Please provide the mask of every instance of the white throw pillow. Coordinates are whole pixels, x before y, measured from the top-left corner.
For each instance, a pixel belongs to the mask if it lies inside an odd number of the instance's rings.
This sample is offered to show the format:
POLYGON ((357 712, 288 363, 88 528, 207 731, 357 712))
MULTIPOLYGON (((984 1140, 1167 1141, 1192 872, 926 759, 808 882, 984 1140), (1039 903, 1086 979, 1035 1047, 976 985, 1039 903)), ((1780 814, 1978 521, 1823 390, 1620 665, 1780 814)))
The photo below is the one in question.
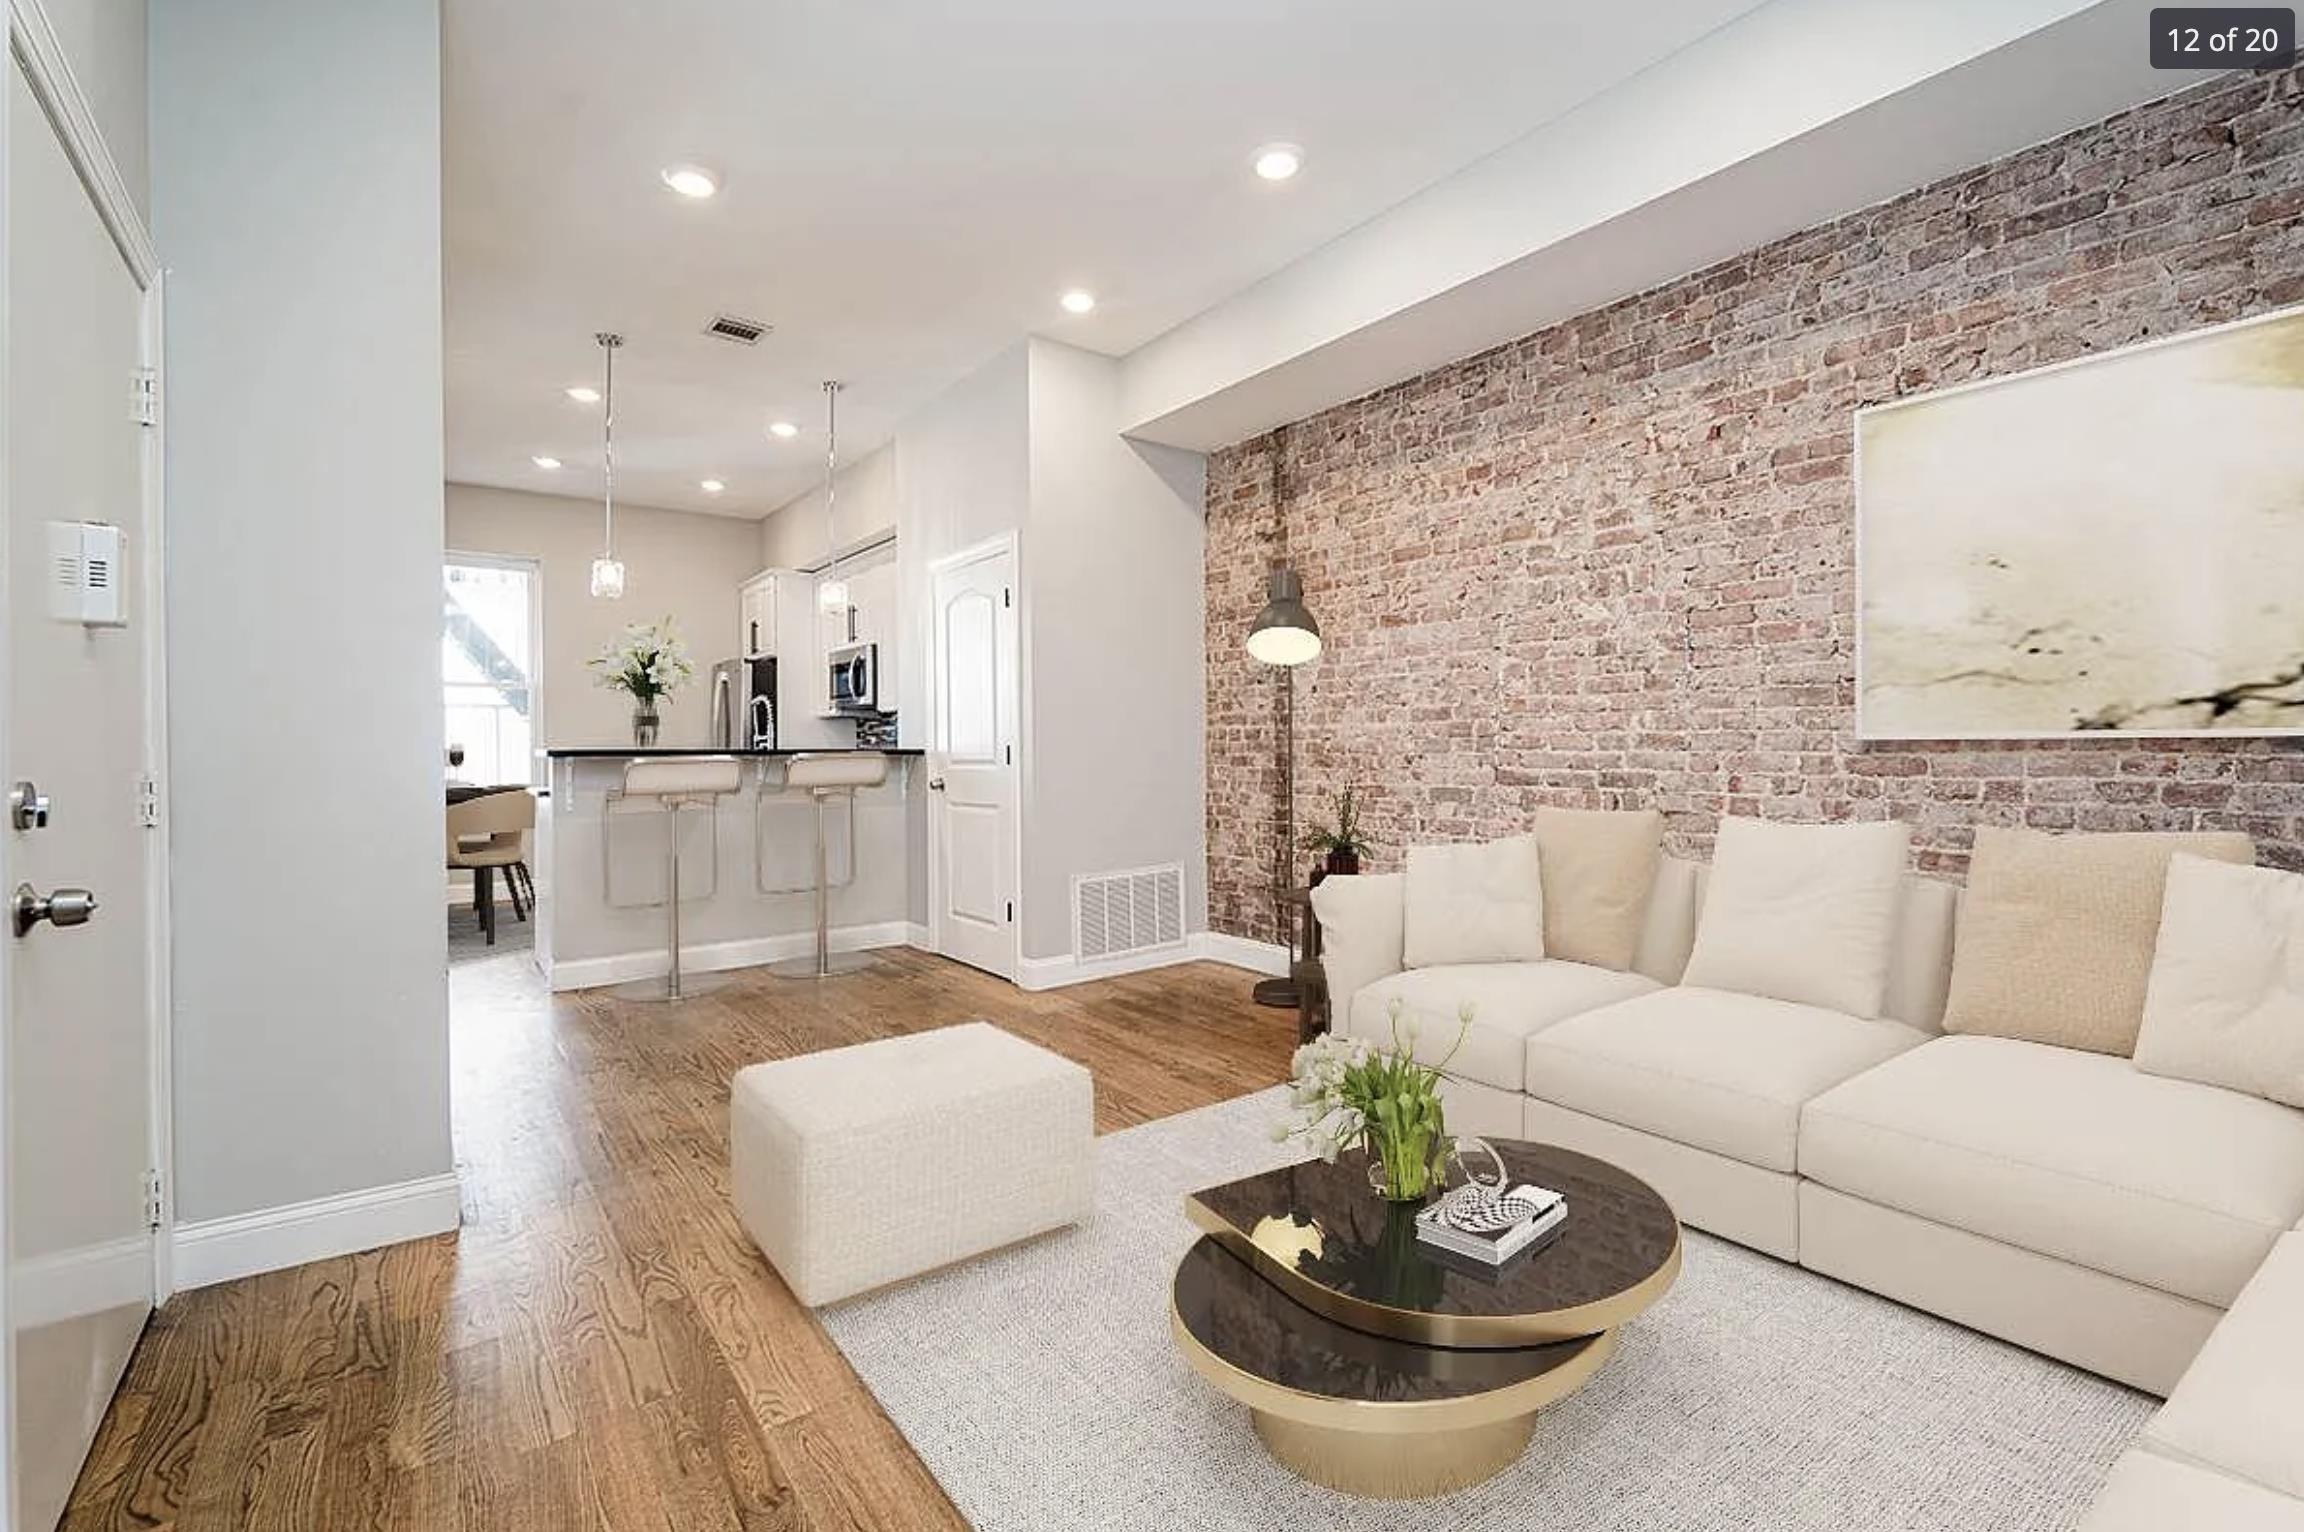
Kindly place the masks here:
POLYGON ((2304 1109, 2304 875, 2180 854, 2171 859, 2134 1064, 2147 1072, 2240 1091, 2304 1109))
POLYGON ((1404 876, 1394 873, 1329 876, 1310 892, 1321 935, 1321 964, 1326 979, 1333 1030, 1343 1031, 1353 996, 1370 984, 1400 972, 1403 967, 1404 876))
POLYGON ((1797 826, 1730 817, 1721 824, 1692 954, 1681 982, 1823 1007, 1870 1019, 1880 1015, 1886 989, 1910 830, 1899 821, 1797 826))
POLYGON ((1464 963, 1532 961, 1544 958, 1542 891, 1537 843, 1532 834, 1490 843, 1410 848, 1406 856, 1404 962, 1408 969, 1464 963))

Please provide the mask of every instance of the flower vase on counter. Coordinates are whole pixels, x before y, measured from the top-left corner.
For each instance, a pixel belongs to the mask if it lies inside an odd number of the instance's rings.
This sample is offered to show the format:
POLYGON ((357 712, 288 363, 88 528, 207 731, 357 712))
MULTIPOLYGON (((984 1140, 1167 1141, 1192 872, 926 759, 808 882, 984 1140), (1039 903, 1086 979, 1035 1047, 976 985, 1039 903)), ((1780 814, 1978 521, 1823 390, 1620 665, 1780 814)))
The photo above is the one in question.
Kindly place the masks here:
POLYGON ((693 666, 668 617, 656 623, 631 625, 622 635, 588 663, 604 688, 626 692, 633 700, 632 731, 635 748, 654 748, 660 735, 660 701, 693 677, 693 666))

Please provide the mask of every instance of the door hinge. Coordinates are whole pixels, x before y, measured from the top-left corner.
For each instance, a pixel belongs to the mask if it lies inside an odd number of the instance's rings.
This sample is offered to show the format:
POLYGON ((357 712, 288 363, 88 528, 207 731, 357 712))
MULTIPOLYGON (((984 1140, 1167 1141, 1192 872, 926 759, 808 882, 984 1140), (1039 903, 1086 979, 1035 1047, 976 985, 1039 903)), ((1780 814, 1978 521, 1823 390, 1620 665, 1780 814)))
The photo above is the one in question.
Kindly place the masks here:
POLYGON ((132 418, 136 424, 148 427, 157 426, 159 408, 157 375, 154 369, 140 366, 132 375, 132 418))
POLYGON ((160 821, 160 812, 157 781, 153 776, 145 775, 139 779, 137 793, 137 824, 144 828, 157 828, 160 821))
POLYGON ((1006 905, 1006 918, 1009 923, 1013 923, 1015 916, 1015 909, 1013 901, 1008 901, 1006 905))
POLYGON ((145 1206, 148 1229, 156 1231, 163 1227, 165 1208, 161 1174, 156 1168, 145 1172, 145 1206))
POLYGON ((1004 751, 1004 764, 1013 765, 1013 745, 1008 745, 1003 747, 1004 751))
POLYGON ((1003 607, 1007 608, 1012 606, 1012 589, 1008 587, 1003 587, 1003 607))

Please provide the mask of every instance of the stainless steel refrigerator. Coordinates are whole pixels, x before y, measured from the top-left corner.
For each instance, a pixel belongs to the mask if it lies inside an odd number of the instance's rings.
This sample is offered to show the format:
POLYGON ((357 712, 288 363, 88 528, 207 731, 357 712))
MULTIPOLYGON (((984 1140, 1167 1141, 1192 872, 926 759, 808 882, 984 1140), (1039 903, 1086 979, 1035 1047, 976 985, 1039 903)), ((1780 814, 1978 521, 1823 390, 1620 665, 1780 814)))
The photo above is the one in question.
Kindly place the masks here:
POLYGON ((777 740, 777 661, 772 655, 719 661, 712 666, 710 688, 710 732, 712 747, 724 750, 776 748, 777 740))

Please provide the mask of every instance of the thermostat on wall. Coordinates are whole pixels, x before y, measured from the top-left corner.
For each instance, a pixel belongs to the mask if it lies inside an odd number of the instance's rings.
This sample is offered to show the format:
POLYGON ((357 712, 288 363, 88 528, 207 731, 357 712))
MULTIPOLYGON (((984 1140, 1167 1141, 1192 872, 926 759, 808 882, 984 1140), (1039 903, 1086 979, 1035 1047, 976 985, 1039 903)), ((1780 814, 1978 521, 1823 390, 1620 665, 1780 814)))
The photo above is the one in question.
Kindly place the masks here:
POLYGON ((89 522, 49 522, 49 549, 52 568, 50 614, 55 620, 95 627, 126 627, 127 621, 125 598, 125 535, 117 525, 89 522))

